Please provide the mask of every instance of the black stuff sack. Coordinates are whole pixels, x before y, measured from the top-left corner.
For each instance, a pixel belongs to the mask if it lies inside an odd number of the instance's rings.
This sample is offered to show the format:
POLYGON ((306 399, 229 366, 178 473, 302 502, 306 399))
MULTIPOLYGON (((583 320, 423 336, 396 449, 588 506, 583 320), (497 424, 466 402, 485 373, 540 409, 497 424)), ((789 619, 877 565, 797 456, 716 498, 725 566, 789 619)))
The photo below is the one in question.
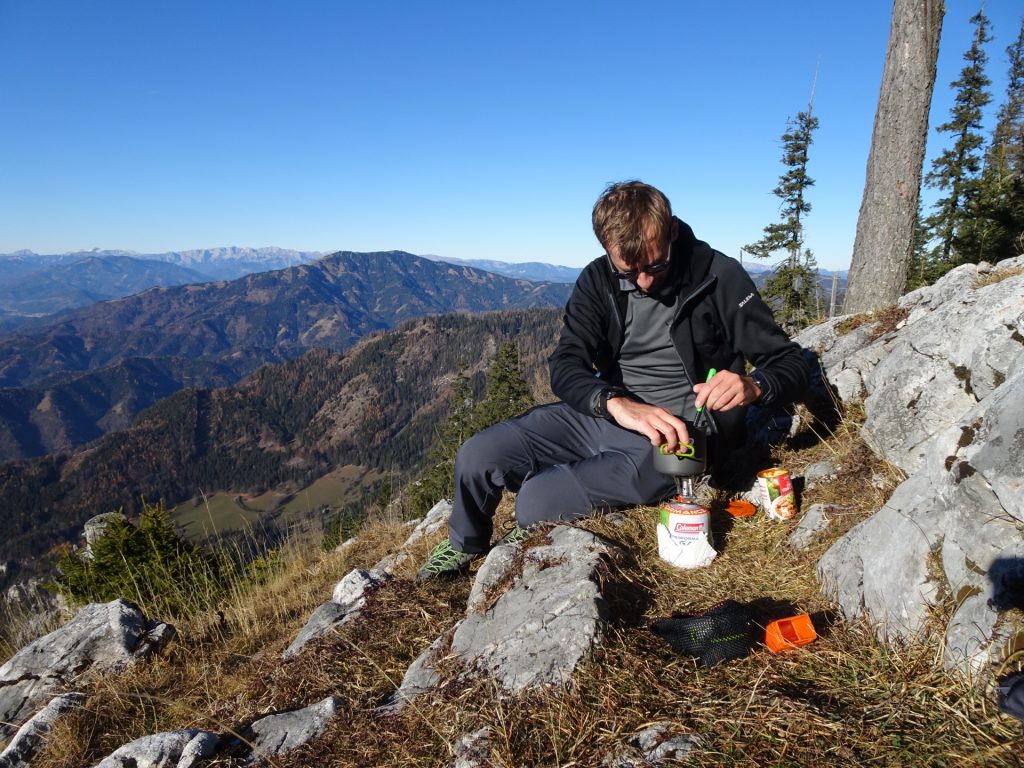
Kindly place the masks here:
POLYGON ((650 625, 652 631, 664 639, 679 653, 699 658, 705 666, 712 667, 721 662, 745 657, 750 654, 755 642, 756 628, 750 608, 733 600, 724 600, 697 614, 674 613, 668 618, 654 620, 650 625))

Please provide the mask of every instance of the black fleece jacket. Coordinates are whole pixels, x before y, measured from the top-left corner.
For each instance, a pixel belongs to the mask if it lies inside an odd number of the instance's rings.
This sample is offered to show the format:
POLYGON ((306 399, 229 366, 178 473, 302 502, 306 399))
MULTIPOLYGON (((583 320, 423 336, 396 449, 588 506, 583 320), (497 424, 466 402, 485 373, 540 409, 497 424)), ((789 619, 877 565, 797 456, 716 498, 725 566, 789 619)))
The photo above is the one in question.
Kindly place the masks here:
MULTIPOLYGON (((800 349, 777 324, 741 264, 696 239, 690 227, 679 220, 679 233, 671 248, 671 266, 660 294, 674 297, 677 311, 669 332, 691 383, 704 382, 711 367, 743 374, 745 359, 762 372, 769 386, 769 394, 758 404, 769 405, 793 401, 804 392, 810 375, 800 349)), ((593 415, 598 392, 621 381, 618 360, 623 341, 627 294, 621 290, 605 255, 584 267, 566 306, 560 339, 548 362, 553 393, 580 412, 593 415)), ((743 439, 745 407, 714 413, 712 430, 731 447, 743 439)))

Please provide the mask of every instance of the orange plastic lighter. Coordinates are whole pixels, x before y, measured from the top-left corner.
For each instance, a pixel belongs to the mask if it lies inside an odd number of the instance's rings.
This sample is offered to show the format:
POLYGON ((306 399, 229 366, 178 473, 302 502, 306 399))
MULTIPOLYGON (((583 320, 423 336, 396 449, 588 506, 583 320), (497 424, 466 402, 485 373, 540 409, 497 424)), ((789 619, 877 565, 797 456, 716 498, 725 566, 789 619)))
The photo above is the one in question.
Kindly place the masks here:
POLYGON ((772 652, 777 653, 784 650, 797 648, 807 644, 816 639, 817 635, 808 613, 776 620, 769 623, 766 628, 765 643, 772 652))

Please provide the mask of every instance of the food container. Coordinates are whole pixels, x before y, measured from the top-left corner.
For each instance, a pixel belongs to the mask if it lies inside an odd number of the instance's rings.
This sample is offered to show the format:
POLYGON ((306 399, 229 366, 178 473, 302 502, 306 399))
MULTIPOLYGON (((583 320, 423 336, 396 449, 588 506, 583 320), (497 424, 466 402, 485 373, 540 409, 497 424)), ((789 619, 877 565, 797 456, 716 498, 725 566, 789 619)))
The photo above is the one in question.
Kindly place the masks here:
POLYGON ((797 648, 812 642, 817 636, 815 629, 809 615, 804 614, 776 620, 769 623, 766 628, 765 643, 772 652, 777 653, 784 650, 797 648))
POLYGON ((757 473, 757 480, 762 505, 769 518, 778 521, 788 521, 793 519, 797 512, 796 501, 791 479, 787 470, 780 468, 772 468, 757 473))

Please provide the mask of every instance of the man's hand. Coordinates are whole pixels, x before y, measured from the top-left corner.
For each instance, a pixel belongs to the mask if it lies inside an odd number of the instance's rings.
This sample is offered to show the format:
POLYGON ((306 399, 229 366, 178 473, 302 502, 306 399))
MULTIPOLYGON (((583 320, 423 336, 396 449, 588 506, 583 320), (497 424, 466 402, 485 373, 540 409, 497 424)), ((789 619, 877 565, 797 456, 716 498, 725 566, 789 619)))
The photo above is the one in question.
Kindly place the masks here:
POLYGON ((742 376, 733 372, 724 370, 718 372, 708 382, 694 385, 694 391, 696 395, 695 404, 697 408, 705 407, 713 411, 727 411, 733 408, 750 404, 758 400, 762 394, 760 388, 750 376, 742 376))
POLYGON ((608 400, 607 409, 609 414, 619 426, 642 433, 648 437, 654 446, 667 445, 667 450, 673 451, 680 445, 688 442, 689 438, 685 423, 663 407, 640 403, 628 397, 616 397, 608 400))

